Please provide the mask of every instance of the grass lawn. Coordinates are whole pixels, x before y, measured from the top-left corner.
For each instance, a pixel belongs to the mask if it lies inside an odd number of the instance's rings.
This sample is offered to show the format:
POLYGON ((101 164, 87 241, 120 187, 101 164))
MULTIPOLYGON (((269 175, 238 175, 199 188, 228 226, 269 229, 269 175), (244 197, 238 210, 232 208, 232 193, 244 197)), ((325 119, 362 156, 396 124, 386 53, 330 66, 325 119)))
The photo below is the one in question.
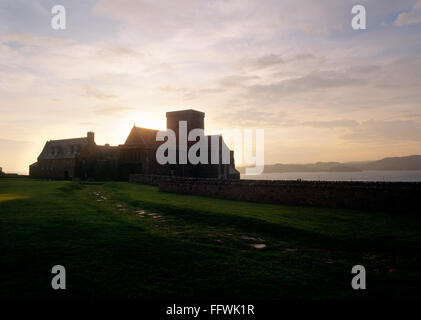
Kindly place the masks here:
POLYGON ((219 298, 253 299, 329 299, 420 298, 421 274, 418 269, 421 256, 421 218, 417 215, 403 215, 398 212, 388 213, 287 206, 231 201, 195 196, 161 193, 154 187, 121 182, 87 183, 1 178, 0 183, 0 297, 47 298, 213 299, 219 298), (351 267, 360 263, 367 269, 367 290, 352 290, 351 285, 351 267), (52 290, 51 285, 51 268, 55 265, 62 265, 66 268, 67 290, 52 290), (265 248, 254 248, 255 244, 266 244, 265 248))

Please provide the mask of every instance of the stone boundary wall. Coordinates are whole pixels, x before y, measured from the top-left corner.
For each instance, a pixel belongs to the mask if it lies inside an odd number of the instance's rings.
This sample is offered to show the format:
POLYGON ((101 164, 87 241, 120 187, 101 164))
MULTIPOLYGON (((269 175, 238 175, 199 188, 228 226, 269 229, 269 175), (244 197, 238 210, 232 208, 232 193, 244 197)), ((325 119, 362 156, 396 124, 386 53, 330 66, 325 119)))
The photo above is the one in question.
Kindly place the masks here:
POLYGON ((162 178, 157 180, 159 191, 215 197, 225 199, 277 204, 341 208, 396 211, 398 213, 404 212, 414 213, 419 211, 421 200, 421 183, 377 182, 335 182, 313 181, 281 181, 259 180, 244 180, 222 181, 207 179, 162 178))
POLYGON ((133 183, 137 183, 149 185, 153 185, 158 186, 160 180, 168 180, 172 178, 171 176, 156 175, 138 174, 130 174, 129 177, 129 182, 133 183))

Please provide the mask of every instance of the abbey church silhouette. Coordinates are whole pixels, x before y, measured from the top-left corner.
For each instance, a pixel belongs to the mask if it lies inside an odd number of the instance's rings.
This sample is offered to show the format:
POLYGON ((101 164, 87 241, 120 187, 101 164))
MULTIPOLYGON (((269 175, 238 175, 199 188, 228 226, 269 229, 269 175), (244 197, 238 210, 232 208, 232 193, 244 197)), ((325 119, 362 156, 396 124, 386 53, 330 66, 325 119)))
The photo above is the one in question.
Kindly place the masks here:
MULTIPOLYGON (((31 177, 45 179, 118 180, 128 180, 131 174, 140 174, 190 177, 223 179, 239 179, 240 174, 235 168, 234 151, 229 151, 230 158, 228 163, 223 163, 222 159, 223 149, 228 149, 221 136, 205 136, 208 143, 208 163, 191 164, 188 159, 186 164, 159 164, 156 159, 157 148, 164 142, 156 140, 157 130, 133 126, 131 131, 124 144, 118 146, 100 145, 95 144, 95 136, 93 132, 88 132, 86 137, 78 138, 47 141, 35 164, 30 165, 29 171, 31 177), (218 152, 220 161, 216 164, 211 164, 212 152, 218 152), (211 141, 216 138, 219 142, 219 150, 211 149, 211 141)), ((187 133, 194 129, 204 129, 204 119, 205 115, 202 111, 190 110, 175 111, 166 113, 167 123, 167 129, 173 130, 177 136, 177 149, 179 145, 179 121, 187 121, 187 133)), ((195 142, 187 144, 187 151, 191 145, 195 142)))

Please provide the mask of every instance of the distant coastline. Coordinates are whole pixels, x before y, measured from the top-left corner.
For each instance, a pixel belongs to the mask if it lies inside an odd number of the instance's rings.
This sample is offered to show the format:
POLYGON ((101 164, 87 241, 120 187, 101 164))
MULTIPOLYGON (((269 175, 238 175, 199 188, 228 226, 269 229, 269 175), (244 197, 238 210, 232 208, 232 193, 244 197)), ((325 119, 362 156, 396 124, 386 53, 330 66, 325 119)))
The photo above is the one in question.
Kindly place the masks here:
MULTIPOLYGON (((306 164, 279 164, 265 165, 263 174, 274 173, 285 173, 326 172, 351 172, 374 171, 412 171, 421 170, 421 155, 410 155, 412 156, 398 157, 390 157, 375 161, 349 162, 321 162, 306 164)), ((245 167, 237 167, 241 174, 245 173, 245 167)))
POLYGON ((396 170, 392 171, 380 170, 366 170, 368 171, 348 172, 294 172, 272 173, 265 173, 258 175, 249 175, 241 174, 241 179, 252 180, 286 180, 290 181, 294 180, 309 181, 317 181, 350 182, 421 182, 421 170, 396 170))

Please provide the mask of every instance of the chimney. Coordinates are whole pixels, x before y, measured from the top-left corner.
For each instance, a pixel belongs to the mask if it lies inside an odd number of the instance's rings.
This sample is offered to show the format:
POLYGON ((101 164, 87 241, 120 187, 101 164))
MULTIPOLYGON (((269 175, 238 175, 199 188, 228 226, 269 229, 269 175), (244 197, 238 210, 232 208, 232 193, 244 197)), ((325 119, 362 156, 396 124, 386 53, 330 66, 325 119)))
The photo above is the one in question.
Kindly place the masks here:
POLYGON ((91 131, 89 131, 88 133, 87 131, 87 136, 88 144, 94 144, 95 142, 95 133, 91 131))

